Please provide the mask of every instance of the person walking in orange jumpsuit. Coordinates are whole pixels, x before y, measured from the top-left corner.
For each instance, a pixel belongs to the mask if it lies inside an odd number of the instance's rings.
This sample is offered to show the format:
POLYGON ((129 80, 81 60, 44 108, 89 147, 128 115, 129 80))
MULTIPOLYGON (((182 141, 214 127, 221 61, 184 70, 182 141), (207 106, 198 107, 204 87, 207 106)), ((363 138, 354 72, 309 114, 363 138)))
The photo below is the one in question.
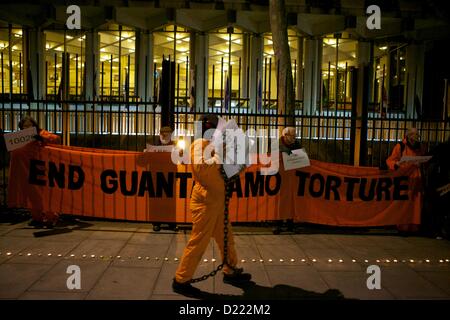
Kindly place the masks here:
MULTIPOLYGON (((51 133, 46 130, 40 128, 36 120, 29 116, 24 116, 21 120, 18 125, 20 130, 26 129, 31 127, 35 127, 37 131, 37 135, 35 137, 39 144, 60 144, 61 140, 59 136, 51 133)), ((31 207, 31 213, 32 219, 29 225, 36 227, 42 227, 53 228, 56 224, 59 218, 59 214, 55 212, 42 212, 41 209, 31 207)))
MULTIPOLYGON (((195 183, 191 197, 190 207, 192 214, 192 232, 173 280, 172 288, 175 292, 187 295, 195 295, 201 291, 191 285, 191 280, 202 257, 212 238, 214 238, 221 252, 224 261, 224 228, 225 182, 221 172, 221 161, 218 155, 214 154, 207 160, 204 156, 204 150, 210 143, 209 139, 196 139, 190 149, 193 176, 195 183)), ((223 269, 224 276, 223 281, 227 283, 242 283, 251 279, 251 275, 243 272, 243 268, 235 268, 238 261, 230 222, 228 222, 227 244, 227 257, 223 269)), ((217 127, 218 120, 216 116, 211 115, 202 117, 202 130, 203 136, 208 129, 213 129, 217 127)))

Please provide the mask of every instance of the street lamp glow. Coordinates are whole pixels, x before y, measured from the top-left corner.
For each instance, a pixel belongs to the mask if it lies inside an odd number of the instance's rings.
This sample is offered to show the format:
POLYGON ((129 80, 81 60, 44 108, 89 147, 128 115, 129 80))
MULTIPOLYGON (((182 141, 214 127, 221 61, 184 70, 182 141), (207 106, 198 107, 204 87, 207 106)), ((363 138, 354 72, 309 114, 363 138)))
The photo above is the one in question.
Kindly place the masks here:
POLYGON ((182 150, 185 150, 186 145, 184 140, 183 139, 179 139, 181 140, 178 140, 177 145, 178 148, 182 150))

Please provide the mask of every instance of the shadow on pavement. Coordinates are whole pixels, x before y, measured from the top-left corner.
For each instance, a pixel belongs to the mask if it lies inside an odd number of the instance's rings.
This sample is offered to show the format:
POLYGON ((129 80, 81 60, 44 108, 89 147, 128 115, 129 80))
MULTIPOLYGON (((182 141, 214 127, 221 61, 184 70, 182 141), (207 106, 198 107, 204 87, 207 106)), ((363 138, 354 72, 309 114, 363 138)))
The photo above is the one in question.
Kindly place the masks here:
POLYGON ((93 224, 85 222, 80 221, 76 219, 67 218, 63 220, 58 222, 57 227, 53 229, 47 229, 42 231, 38 231, 33 233, 34 237, 42 237, 68 233, 78 230, 81 230, 85 228, 91 227, 93 224))
POLYGON ((4 224, 2 223, 13 225, 19 224, 26 221, 30 219, 30 216, 29 211, 25 210, 11 209, 3 208, 1 209, 0 210, 0 223, 4 224))
POLYGON ((238 284, 233 284, 233 286, 240 288, 244 291, 242 295, 215 294, 200 290, 198 294, 188 296, 188 297, 206 300, 342 300, 346 299, 340 291, 336 289, 330 289, 323 293, 319 293, 302 289, 288 285, 276 285, 273 287, 269 287, 258 285, 252 281, 238 284))

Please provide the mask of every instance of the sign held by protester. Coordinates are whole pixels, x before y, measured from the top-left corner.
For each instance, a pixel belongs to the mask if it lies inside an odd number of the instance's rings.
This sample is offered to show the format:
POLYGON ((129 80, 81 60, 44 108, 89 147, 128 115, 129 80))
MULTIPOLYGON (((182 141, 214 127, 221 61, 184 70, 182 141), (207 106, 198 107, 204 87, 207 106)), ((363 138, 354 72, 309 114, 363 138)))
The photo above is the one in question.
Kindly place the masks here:
POLYGON ((304 149, 296 149, 298 150, 294 150, 290 151, 293 153, 289 154, 285 152, 282 153, 284 168, 286 170, 290 170, 302 168, 310 166, 310 163, 309 158, 307 154, 304 149))
POLYGON ((12 151, 22 147, 31 142, 35 140, 34 136, 37 135, 37 131, 35 127, 32 127, 18 131, 6 134, 4 136, 6 147, 8 151, 12 151))

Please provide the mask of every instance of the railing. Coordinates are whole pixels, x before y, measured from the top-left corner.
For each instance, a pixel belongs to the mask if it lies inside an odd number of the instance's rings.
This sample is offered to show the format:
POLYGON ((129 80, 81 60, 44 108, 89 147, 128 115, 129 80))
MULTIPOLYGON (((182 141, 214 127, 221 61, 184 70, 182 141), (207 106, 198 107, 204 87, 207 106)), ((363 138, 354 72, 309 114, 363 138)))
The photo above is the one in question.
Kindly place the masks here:
MULTIPOLYGON (((66 101, 62 103, 46 100, 30 102, 0 103, 1 129, 5 132, 18 131, 18 123, 23 115, 30 115, 38 121, 41 127, 58 134, 70 134, 70 145, 100 148, 134 150, 143 150, 147 143, 153 143, 159 134, 161 118, 161 107, 152 103, 133 103, 119 104, 115 102, 95 101, 66 101), (68 114, 68 127, 64 127, 63 117, 68 114)), ((361 120, 352 117, 351 111, 330 111, 318 112, 313 115, 304 115, 298 109, 293 116, 297 137, 308 152, 310 158, 324 161, 351 164, 353 157, 352 143, 356 120, 361 120)), ((378 114, 369 112, 367 122, 367 151, 366 164, 370 166, 379 166, 386 159, 395 143, 402 140, 407 129, 413 127, 417 128, 429 149, 450 138, 450 122, 439 120, 420 121, 416 119, 406 119, 402 114, 388 114, 383 118, 378 114)), ((270 148, 269 138, 274 138, 288 122, 288 116, 276 114, 276 110, 264 109, 257 113, 248 112, 247 108, 231 108, 225 112, 220 108, 210 107, 207 113, 215 113, 228 119, 233 117, 244 131, 255 129, 257 142, 262 145, 264 151, 270 148)), ((194 122, 202 113, 191 110, 187 107, 176 107, 174 117, 175 136, 194 136, 194 122)), ((1 205, 6 207, 9 157, 6 151, 2 151, 1 159, 0 196, 1 205)))

